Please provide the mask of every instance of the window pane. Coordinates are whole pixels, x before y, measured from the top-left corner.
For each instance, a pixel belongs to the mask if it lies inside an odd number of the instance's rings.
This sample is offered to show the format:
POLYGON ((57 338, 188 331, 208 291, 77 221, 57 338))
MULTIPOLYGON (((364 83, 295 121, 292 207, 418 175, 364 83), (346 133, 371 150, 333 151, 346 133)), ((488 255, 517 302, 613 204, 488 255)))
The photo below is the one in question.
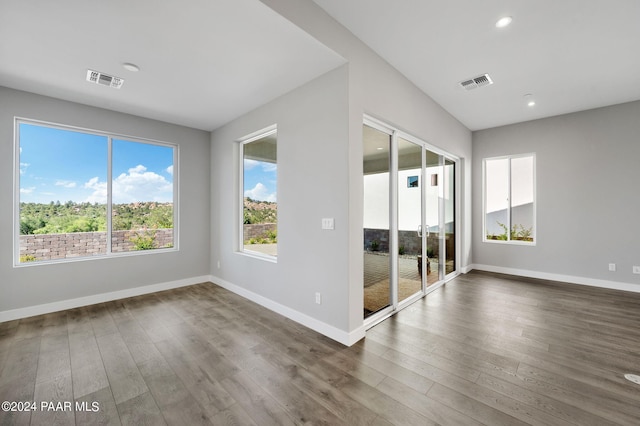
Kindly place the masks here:
POLYGON ((485 230, 487 239, 500 240, 507 240, 509 200, 509 187, 508 183, 509 175, 509 159, 489 159, 485 161, 485 230))
POLYGON ((173 179, 174 159, 174 147, 121 140, 112 140, 112 252, 122 252, 174 247, 173 226, 174 211, 173 207, 174 191, 173 179))
MULTIPOLYGON (((398 136, 397 141, 398 177, 397 200, 398 223, 398 262, 397 266, 398 276, 397 301, 401 302, 422 290, 422 264, 428 264, 429 260, 423 260, 422 241, 422 196, 420 177, 422 176, 422 147, 398 136), (416 177, 416 185, 409 187, 406 183, 410 177, 416 177)), ((438 271, 432 265, 431 271, 438 271)))
POLYGON ((445 158, 444 175, 444 199, 445 221, 445 256, 446 260, 445 267, 445 274, 448 274, 456 270, 455 258, 455 242, 455 162, 445 158))
MULTIPOLYGON (((363 229, 364 248, 363 252, 364 314, 366 318, 391 305, 391 287, 390 278, 391 258, 389 254, 390 220, 389 216, 390 182, 390 135, 367 125, 363 125, 363 186, 364 190, 363 229)), ((409 191, 421 191, 412 187, 409 191)))
POLYGON ((243 157, 243 247, 245 251, 249 251, 270 256, 277 256, 277 134, 274 132, 242 145, 243 157))
POLYGON ((511 161, 511 240, 529 241, 533 241, 534 211, 534 160, 532 156, 513 158, 511 161))
POLYGON ((106 217, 107 137, 79 132, 24 123, 19 123, 19 221, 20 246, 19 259, 20 263, 35 261, 92 256, 106 253, 106 217))

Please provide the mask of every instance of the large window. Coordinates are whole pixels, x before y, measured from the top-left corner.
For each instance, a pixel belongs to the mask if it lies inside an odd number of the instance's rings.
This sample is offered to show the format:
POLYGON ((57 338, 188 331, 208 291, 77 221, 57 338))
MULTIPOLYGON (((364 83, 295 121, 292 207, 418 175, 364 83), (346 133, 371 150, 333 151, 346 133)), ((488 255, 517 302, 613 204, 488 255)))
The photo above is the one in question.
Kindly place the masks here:
POLYGON ((173 145, 118 136, 86 130, 16 119, 16 219, 16 264, 28 264, 160 249, 175 249, 176 241, 174 226, 176 213, 174 206, 176 195, 174 174, 176 170, 177 147, 173 145))
POLYGON ((484 159, 483 163, 484 179, 484 241, 509 242, 514 242, 530 244, 535 242, 535 155, 531 154, 512 156, 484 159))
POLYGON ((277 198, 277 127, 273 126, 240 140, 241 154, 240 180, 242 192, 241 197, 241 208, 240 251, 272 259, 277 258, 277 213, 278 209, 277 198))

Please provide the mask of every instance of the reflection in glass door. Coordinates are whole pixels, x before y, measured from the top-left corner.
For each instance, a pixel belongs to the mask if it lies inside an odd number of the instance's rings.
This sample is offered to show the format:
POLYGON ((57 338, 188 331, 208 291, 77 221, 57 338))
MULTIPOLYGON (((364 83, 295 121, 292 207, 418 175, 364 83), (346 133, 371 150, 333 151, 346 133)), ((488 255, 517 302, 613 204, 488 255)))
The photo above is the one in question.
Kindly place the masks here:
POLYGON ((424 249, 424 239, 429 232, 424 223, 422 212, 423 208, 423 149, 421 145, 413 143, 401 137, 397 137, 397 208, 398 213, 397 242, 398 251, 397 268, 398 274, 396 295, 399 304, 423 293, 423 278, 424 272, 429 273, 429 262, 423 255, 424 249))
POLYGON ((443 184, 444 222, 444 244, 445 252, 444 256, 445 262, 445 276, 450 274, 456 271, 456 238, 455 216, 456 212, 455 199, 455 162, 445 157, 444 163, 443 184))
POLYGON ((364 317, 366 318, 391 306, 391 260, 389 253, 390 222, 389 218, 390 184, 390 157, 391 135, 369 126, 364 125, 363 150, 364 217, 364 317))

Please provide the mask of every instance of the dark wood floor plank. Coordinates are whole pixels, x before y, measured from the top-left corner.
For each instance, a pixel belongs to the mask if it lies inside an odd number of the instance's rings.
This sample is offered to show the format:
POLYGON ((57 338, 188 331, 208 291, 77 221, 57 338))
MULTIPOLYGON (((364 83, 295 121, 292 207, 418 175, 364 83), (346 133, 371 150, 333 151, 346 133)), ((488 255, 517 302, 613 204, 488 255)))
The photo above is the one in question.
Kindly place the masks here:
POLYGON ((256 424, 263 426, 291 426, 295 424, 293 420, 287 413, 285 409, 257 384, 245 372, 239 372, 231 376, 224 378, 221 383, 224 388, 232 397, 248 414, 256 424))
POLYGON ((79 404, 79 409, 75 410, 75 421, 77 425, 94 425, 117 426, 121 425, 120 417, 110 388, 107 387, 75 399, 76 404, 79 404))
POLYGON ((234 404, 234 405, 222 411, 215 416, 212 420, 212 424, 215 425, 225 426, 226 425, 232 426, 241 425, 245 425, 252 426, 250 425, 262 426, 258 424, 253 422, 251 418, 238 404, 234 404))
POLYGON ((361 404, 355 401, 339 389, 331 385, 324 380, 324 376, 318 376, 307 370, 290 364, 291 361, 283 362, 283 358, 278 356, 277 351, 268 349, 260 351, 261 348, 256 348, 256 352, 273 364, 285 370, 289 375, 289 380, 299 389, 309 395, 331 412, 348 424, 353 425, 366 425, 371 423, 378 415, 361 404))
POLYGON ((124 426, 153 425, 161 426, 167 424, 155 401, 149 392, 145 392, 121 403, 117 404, 117 408, 121 423, 124 426))
POLYGON ((214 417, 217 413, 233 405, 235 401, 218 381, 232 374, 226 374, 220 378, 213 377, 205 371, 201 369, 196 354, 188 354, 178 343, 171 341, 162 341, 155 344, 157 348, 164 358, 192 396, 206 412, 210 418, 214 417))
POLYGON ((430 398, 424 393, 418 392, 391 378, 389 376, 377 386, 377 389, 399 402, 430 419, 440 425, 482 425, 482 423, 450 407, 430 398))
POLYGON ((121 336, 117 333, 113 333, 97 337, 97 341, 109 382, 115 401, 118 405, 142 394, 148 392, 148 388, 128 350, 126 345, 121 336))
POLYGON ((276 358, 270 355, 268 347, 255 349, 251 370, 246 371, 258 385, 283 406, 291 418, 297 423, 309 423, 325 425, 347 425, 348 423, 340 418, 322 405, 304 390, 296 386, 292 382, 298 375, 299 367, 286 357, 276 358))
POLYGON ((615 423, 607 420, 599 416, 589 413, 582 408, 567 404, 539 393, 534 392, 508 382, 489 375, 482 374, 477 382, 478 385, 488 388, 508 397, 528 405, 558 418, 574 424, 587 426, 588 425, 599 426, 614 425, 615 423))
POLYGON ((33 400, 38 404, 38 409, 32 413, 31 425, 42 425, 46 426, 63 425, 71 425, 75 424, 75 411, 71 375, 68 371, 66 374, 56 376, 50 380, 36 384, 33 400))
POLYGON ((432 420, 390 397, 383 392, 351 376, 350 379, 340 384, 340 390, 364 406, 393 424, 404 425, 438 425, 436 421, 432 420))
POLYGON ((365 350, 359 345, 355 345, 347 350, 336 353, 334 356, 341 359, 345 363, 355 360, 363 365, 373 368, 388 378, 391 378, 416 391, 422 393, 427 393, 434 382, 415 372, 402 366, 396 364, 382 357, 365 350))
POLYGON ((519 385, 534 390, 543 395, 547 395, 559 400, 583 409, 594 414, 598 415, 620 424, 640 424, 640 406, 637 399, 628 398, 621 395, 603 391, 601 387, 586 383, 578 380, 579 375, 575 378, 568 376, 554 374, 521 362, 514 380, 519 380, 519 385))
POLYGON ((485 425, 498 426, 523 426, 529 424, 486 404, 472 397, 468 396, 442 385, 436 383, 429 392, 428 396, 432 399, 450 407, 468 416, 485 425))
POLYGON ((10 401, 61 400, 81 403, 85 410, 32 413, 0 412, 0 424, 229 424, 270 425, 309 424, 388 425, 392 424, 581 425, 640 425, 640 387, 624 379, 624 373, 640 373, 640 294, 488 273, 475 272, 460 276, 367 332, 367 338, 348 348, 278 314, 212 284, 207 283, 8 322, 0 323, 0 399, 10 401), (89 410, 93 402, 100 404, 100 411, 89 410))

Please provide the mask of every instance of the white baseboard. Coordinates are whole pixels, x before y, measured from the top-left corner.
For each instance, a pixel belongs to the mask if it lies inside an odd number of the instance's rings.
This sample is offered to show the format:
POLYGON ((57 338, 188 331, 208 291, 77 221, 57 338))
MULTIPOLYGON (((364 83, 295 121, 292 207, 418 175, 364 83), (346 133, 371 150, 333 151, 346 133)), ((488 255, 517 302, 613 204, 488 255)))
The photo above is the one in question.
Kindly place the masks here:
POLYGON ((346 346, 350 346, 365 337, 365 330, 364 325, 351 332, 347 332, 325 323, 293 309, 273 301, 239 286, 217 277, 211 276, 210 281, 223 288, 254 302, 268 309, 284 316, 317 332, 326 336, 346 346))
POLYGON ((85 306, 146 294, 187 286, 210 281, 210 276, 200 276, 174 281, 133 288, 72 299, 5 311, 0 312, 0 322, 8 321, 65 310, 85 306))
POLYGON ((468 265, 460 268, 460 271, 462 274, 466 274, 472 270, 473 270, 473 265, 468 265))
POLYGON ((538 271, 525 270, 489 265, 473 264, 469 266, 469 270, 476 270, 506 274, 532 278, 542 279, 581 285, 633 292, 640 292, 640 285, 613 281, 574 276, 542 272, 538 271))

